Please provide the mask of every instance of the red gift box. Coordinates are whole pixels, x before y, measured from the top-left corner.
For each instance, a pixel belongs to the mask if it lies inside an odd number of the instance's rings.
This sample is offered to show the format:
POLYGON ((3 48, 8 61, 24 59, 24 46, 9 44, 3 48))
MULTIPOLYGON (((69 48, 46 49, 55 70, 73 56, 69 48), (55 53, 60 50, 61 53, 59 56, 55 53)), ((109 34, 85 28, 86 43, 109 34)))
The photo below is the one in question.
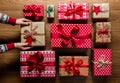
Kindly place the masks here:
POLYGON ((59 4, 58 7, 58 19, 61 20, 88 20, 89 18, 89 4, 85 3, 71 3, 69 4, 59 4))
POLYGON ((43 17, 44 13, 44 6, 40 4, 25 4, 24 6, 24 10, 23 10, 24 12, 24 16, 27 17, 34 17, 36 19, 34 20, 39 20, 39 17, 43 17))
POLYGON ((51 25, 51 47, 54 48, 91 48, 91 28, 92 28, 91 24, 60 24, 54 23, 52 24, 51 25))
POLYGON ((21 64, 20 69, 20 76, 23 77, 55 77, 55 52, 53 51, 21 51, 20 54, 20 64, 21 62, 20 66, 21 64))
POLYGON ((59 59, 60 59, 59 62, 59 75, 62 76, 78 76, 76 75, 81 76, 88 76, 88 56, 60 56, 59 59))
POLYGON ((112 50, 110 49, 94 49, 94 62, 93 60, 94 68, 94 76, 108 76, 112 75, 112 50))

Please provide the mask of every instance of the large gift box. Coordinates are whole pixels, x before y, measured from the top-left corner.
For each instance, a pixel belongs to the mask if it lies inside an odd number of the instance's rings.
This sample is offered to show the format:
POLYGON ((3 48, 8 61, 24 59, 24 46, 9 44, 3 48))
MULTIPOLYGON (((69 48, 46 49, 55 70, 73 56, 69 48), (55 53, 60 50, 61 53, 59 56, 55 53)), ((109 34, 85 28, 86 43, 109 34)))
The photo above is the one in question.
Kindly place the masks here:
POLYGON ((21 29, 21 42, 29 43, 31 46, 45 46, 45 23, 43 22, 33 22, 28 26, 23 26, 21 29))
POLYGON ((52 24, 51 25, 51 47, 54 48, 91 48, 91 28, 92 28, 91 24, 60 24, 54 23, 52 24))
POLYGON ((61 20, 88 20, 89 18, 89 4, 85 3, 70 3, 68 4, 59 4, 58 7, 58 19, 61 20))
POLYGON ((55 77, 56 73, 55 68, 55 52, 53 51, 21 51, 20 54, 20 77, 55 77))
POLYGON ((92 7, 93 12, 92 10, 93 14, 93 18, 96 19, 105 19, 109 18, 109 3, 102 3, 98 4, 93 4, 93 9, 92 7))
POLYGON ((54 5, 47 5, 47 18, 54 18, 54 16, 55 14, 54 15, 55 11, 54 9, 55 9, 54 5))
POLYGON ((112 50, 110 49, 94 49, 94 61, 93 59, 94 69, 93 67, 94 71, 94 76, 108 76, 112 75, 112 50))
POLYGON ((59 75, 62 76, 88 76, 88 64, 89 66, 88 61, 88 56, 59 56, 59 75))
POLYGON ((111 23, 109 22, 97 22, 96 25, 96 43, 110 43, 111 41, 111 23))
POLYGON ((24 13, 25 18, 26 17, 31 17, 35 19, 33 20, 39 20, 40 17, 43 17, 44 13, 44 6, 41 4, 25 4, 24 7, 23 11, 24 13))

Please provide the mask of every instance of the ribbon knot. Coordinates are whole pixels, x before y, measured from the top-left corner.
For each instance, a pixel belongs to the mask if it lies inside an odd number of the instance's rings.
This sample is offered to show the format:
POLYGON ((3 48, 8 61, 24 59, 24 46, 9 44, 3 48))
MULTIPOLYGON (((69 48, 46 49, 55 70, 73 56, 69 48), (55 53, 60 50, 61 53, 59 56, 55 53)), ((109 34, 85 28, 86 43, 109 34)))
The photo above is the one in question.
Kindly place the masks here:
MULTIPOLYGON (((91 37, 91 35, 89 34, 81 36, 78 36, 79 31, 79 27, 77 25, 73 27, 73 28, 70 33, 70 35, 68 35, 65 33, 61 24, 59 24, 57 25, 58 29, 58 32, 62 39, 63 38, 64 39, 61 44, 65 46, 68 46, 70 42, 74 45, 73 46, 77 47, 78 45, 78 41, 76 40, 81 39, 86 39, 91 37)), ((83 42, 79 42, 79 44, 85 43, 83 42)))
POLYGON ((35 39, 34 35, 37 35, 37 31, 35 31, 38 27, 39 26, 34 26, 36 27, 32 29, 32 25, 30 28, 30 31, 26 30, 24 30, 24 36, 25 34, 24 39, 26 39, 25 43, 29 43, 31 45, 33 41, 36 41, 36 37, 35 39))
POLYGON ((98 35, 102 35, 103 34, 108 35, 108 29, 101 29, 98 31, 98 35))
POLYGON ((112 64, 112 62, 108 61, 105 60, 105 55, 101 55, 98 60, 99 61, 95 62, 93 61, 94 64, 97 64, 97 67, 100 68, 104 67, 109 64, 112 64))

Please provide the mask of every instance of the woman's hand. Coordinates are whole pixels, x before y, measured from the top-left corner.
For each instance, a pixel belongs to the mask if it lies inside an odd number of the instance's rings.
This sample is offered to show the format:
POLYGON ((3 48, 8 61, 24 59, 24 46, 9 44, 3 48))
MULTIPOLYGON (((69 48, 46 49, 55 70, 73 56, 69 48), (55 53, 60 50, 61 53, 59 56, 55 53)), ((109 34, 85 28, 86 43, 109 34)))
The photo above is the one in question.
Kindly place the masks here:
POLYGON ((14 44, 16 49, 17 48, 18 48, 22 50, 27 50, 32 48, 31 45, 30 47, 28 43, 16 43, 14 44))
POLYGON ((29 25, 32 21, 28 19, 24 18, 21 18, 16 20, 16 24, 21 25, 29 25))

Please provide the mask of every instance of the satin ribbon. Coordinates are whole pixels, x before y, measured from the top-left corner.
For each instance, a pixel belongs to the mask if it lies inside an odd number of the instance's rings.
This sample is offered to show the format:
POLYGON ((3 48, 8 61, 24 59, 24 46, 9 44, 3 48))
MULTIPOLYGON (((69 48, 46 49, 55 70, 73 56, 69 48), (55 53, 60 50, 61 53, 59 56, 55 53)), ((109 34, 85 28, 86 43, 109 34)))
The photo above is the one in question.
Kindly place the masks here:
POLYGON ((102 35, 103 34, 108 35, 108 29, 101 29, 98 31, 98 35, 102 35))
MULTIPOLYGON (((79 27, 77 25, 73 27, 73 28, 70 33, 70 35, 68 35, 65 33, 61 24, 59 24, 57 26, 58 28, 58 32, 60 36, 63 40, 61 44, 66 45, 64 46, 68 46, 70 42, 75 46, 77 47, 79 45, 83 43, 84 43, 84 41, 82 42, 78 42, 78 39, 86 39, 91 37, 91 34, 89 34, 81 36, 77 36, 79 31, 79 27), (78 45, 78 43, 79 43, 79 44, 78 45)), ((53 36, 54 36, 54 35, 53 34, 53 36)))
POLYGON ((95 62, 93 61, 94 64, 97 64, 97 68, 101 68, 104 67, 109 64, 112 64, 112 62, 108 61, 105 60, 105 55, 101 55, 98 60, 99 61, 95 62))
POLYGON ((89 68, 88 67, 88 65, 83 65, 83 60, 81 59, 78 60, 76 64, 75 61, 75 59, 73 55, 71 59, 73 60, 64 60, 64 63, 66 64, 60 64, 60 68, 64 68, 67 73, 70 74, 72 71, 73 73, 73 75, 80 75, 80 68, 79 67, 89 68))
POLYGON ((27 5, 27 7, 25 11, 26 12, 31 12, 34 17, 35 15, 35 20, 38 20, 39 19, 39 15, 37 14, 41 13, 41 8, 37 7, 37 5, 27 5))
POLYGON ((53 66, 54 64, 54 62, 44 62, 44 57, 42 53, 40 52, 38 52, 32 55, 31 54, 27 57, 25 58, 28 60, 21 62, 21 66, 28 66, 28 70, 27 68, 28 73, 32 71, 33 70, 35 70, 39 72, 40 74, 44 69, 45 71, 45 66, 53 66))
POLYGON ((52 8, 49 4, 48 8, 47 13, 49 17, 51 16, 51 12, 53 12, 53 6, 52 8))
POLYGON ((37 31, 35 31, 38 27, 39 26, 34 26, 36 27, 32 29, 32 24, 30 25, 31 27, 30 26, 30 31, 28 30, 24 30, 24 36, 25 34, 24 39, 26 39, 25 43, 29 43, 31 45, 33 41, 36 41, 36 38, 33 36, 37 35, 37 31))

